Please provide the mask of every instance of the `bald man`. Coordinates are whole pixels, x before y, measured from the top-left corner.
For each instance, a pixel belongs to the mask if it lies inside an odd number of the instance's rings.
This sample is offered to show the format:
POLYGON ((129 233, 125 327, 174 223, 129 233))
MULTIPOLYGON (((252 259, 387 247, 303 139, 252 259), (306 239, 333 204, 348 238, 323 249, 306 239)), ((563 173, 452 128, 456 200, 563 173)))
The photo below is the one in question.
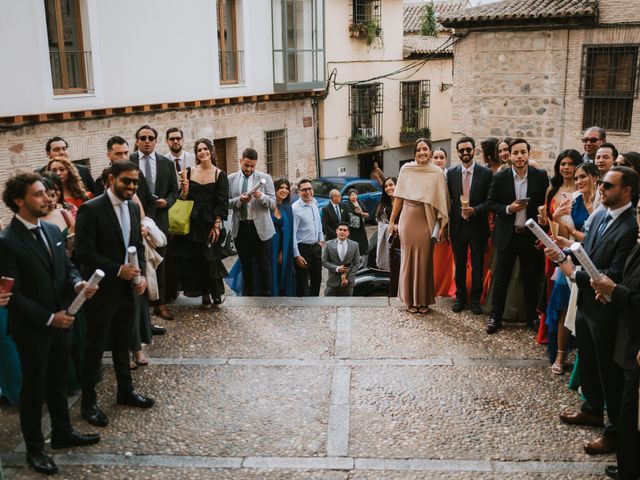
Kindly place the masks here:
POLYGON ((345 204, 342 203, 342 198, 340 192, 334 189, 329 192, 330 202, 322 208, 321 214, 323 231, 326 240, 330 240, 336 238, 336 231, 338 224, 342 221, 348 221, 348 216, 345 204))

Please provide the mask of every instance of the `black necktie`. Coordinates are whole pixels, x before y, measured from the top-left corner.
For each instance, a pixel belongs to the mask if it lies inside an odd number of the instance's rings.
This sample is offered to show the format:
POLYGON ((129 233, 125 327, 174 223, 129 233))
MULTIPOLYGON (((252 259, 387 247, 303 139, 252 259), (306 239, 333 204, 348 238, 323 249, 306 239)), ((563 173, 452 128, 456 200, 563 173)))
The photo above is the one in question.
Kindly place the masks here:
POLYGON ((179 174, 181 170, 180 162, 180 159, 178 158, 176 158, 175 161, 176 170, 179 174))
POLYGON ((50 251, 42 235, 42 230, 39 225, 31 230, 32 231, 39 246, 41 250, 47 259, 51 261, 51 256, 50 251))

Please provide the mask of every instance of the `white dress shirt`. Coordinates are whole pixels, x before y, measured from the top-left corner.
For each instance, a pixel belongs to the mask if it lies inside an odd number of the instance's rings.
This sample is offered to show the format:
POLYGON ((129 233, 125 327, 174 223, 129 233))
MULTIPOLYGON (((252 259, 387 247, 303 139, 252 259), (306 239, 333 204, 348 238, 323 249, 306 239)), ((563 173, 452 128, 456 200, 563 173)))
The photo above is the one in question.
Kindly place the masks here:
POLYGON ((609 214, 612 218, 606 226, 602 232, 603 233, 607 231, 607 230, 615 221, 622 213, 632 206, 632 205, 631 201, 625 205, 624 206, 614 210, 608 209, 607 210, 607 214, 609 214))
POLYGON ((298 243, 311 244, 319 243, 323 240, 322 227, 316 199, 312 198, 310 203, 304 202, 300 197, 292 206, 292 210, 294 219, 293 236, 293 243, 294 257, 300 256, 298 243))
MULTIPOLYGON (((247 177, 247 189, 242 192, 243 188, 242 188, 245 177, 244 173, 240 172, 239 179, 239 183, 238 187, 241 194, 245 193, 251 189, 254 185, 255 177, 254 173, 247 177)), ((254 220, 252 201, 250 200, 247 205, 247 220, 254 220)))
MULTIPOLYGON (((512 167, 512 170, 514 181, 516 200, 527 198, 528 182, 528 168, 523 178, 521 178, 512 167)), ((516 213, 514 225, 516 227, 525 227, 525 223, 527 219, 526 207, 516 213)), ((506 206, 506 213, 510 215, 509 206, 506 206)))

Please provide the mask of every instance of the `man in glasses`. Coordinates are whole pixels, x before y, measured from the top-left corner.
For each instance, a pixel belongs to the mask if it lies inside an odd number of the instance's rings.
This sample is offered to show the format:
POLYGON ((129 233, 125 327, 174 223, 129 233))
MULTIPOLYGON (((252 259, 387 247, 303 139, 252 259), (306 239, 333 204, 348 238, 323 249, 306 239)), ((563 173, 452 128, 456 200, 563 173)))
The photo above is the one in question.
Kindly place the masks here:
POLYGON ((592 126, 585 130, 582 136, 581 140, 583 144, 584 152, 583 157, 583 161, 595 161, 595 156, 598 149, 602 144, 606 142, 606 130, 597 126, 592 126))
MULTIPOLYGON (((619 414, 623 389, 623 372, 614 362, 615 345, 618 326, 618 319, 615 308, 611 304, 600 302, 590 282, 590 276, 583 270, 577 272, 569 256, 560 261, 560 256, 552 249, 545 249, 545 255, 557 262, 561 270, 579 289, 576 329, 577 346, 580 353, 579 370, 583 395, 586 399, 577 413, 563 412, 559 418, 565 423, 602 427, 605 407, 609 419, 600 437, 584 445, 585 452, 589 454, 603 454, 615 451, 618 445, 619 414)), ((598 270, 616 283, 621 280, 624 266, 635 243, 638 227, 631 201, 638 191, 639 174, 627 167, 613 167, 600 182, 599 190, 604 208, 595 214, 583 242, 584 249, 598 270)))
MULTIPOLYGON (((49 139, 48 139, 45 145, 45 152, 48 160, 58 157, 63 157, 69 159, 68 148, 69 146, 67 141, 63 137, 55 136, 49 139)), ((80 164, 74 163, 79 175, 87 190, 91 192, 95 195, 98 194, 96 190, 96 184, 91 176, 91 172, 89 168, 80 164)), ((40 173, 44 172, 46 166, 44 166, 36 171, 40 173)))
POLYGON ((537 312, 538 290, 544 266, 542 252, 536 248, 536 238, 524 224, 530 218, 536 219, 538 215, 538 208, 545 203, 545 196, 549 181, 546 171, 536 169, 528 164, 530 147, 527 141, 521 138, 511 140, 509 145, 512 167, 495 174, 489 193, 489 207, 495 215, 493 237, 497 255, 494 288, 490 317, 486 326, 486 332, 491 335, 501 328, 507 291, 516 258, 519 259, 525 294, 527 324, 536 331, 539 323, 537 312))
POLYGON ((112 164, 109 176, 109 187, 104 194, 82 205, 78 212, 76 224, 76 252, 83 278, 89 278, 97 268, 106 272, 97 294, 85 304, 87 326, 82 385, 81 416, 91 424, 102 427, 108 425, 108 419, 97 403, 96 386, 101 377, 102 357, 109 341, 117 383, 117 404, 149 409, 154 403, 153 399, 135 393, 132 382, 129 357, 129 348, 132 336, 135 310, 134 296, 143 294, 146 289, 144 248, 141 233, 139 208, 132 200, 140 180, 138 167, 130 161, 117 161, 112 164), (136 247, 138 267, 129 264, 127 252, 128 247, 136 247))
POLYGON ((467 300, 466 273, 469 247, 471 251, 472 285, 470 295, 472 313, 478 315, 482 313, 480 303, 483 287, 483 273, 484 255, 489 235, 488 210, 487 198, 492 179, 491 170, 476 163, 474 157, 476 151, 474 138, 464 136, 456 142, 456 150, 461 163, 449 169, 447 173, 447 181, 451 204, 450 219, 450 235, 455 264, 456 300, 452 307, 453 312, 460 312, 465 308, 467 300))
MULTIPOLYGON (((130 159, 142 172, 154 200, 153 210, 144 212, 152 218, 163 233, 168 234, 168 210, 175 202, 179 193, 177 177, 174 163, 166 157, 155 152, 157 137, 157 131, 149 125, 144 125, 137 130, 135 134, 137 151, 131 154, 130 159)), ((165 263, 161 262, 157 269, 157 276, 160 299, 155 304, 154 313, 166 320, 173 320, 173 316, 164 303, 166 283, 165 272, 165 263)), ((156 249, 163 259, 166 255, 166 246, 156 249)), ((157 334, 164 334, 164 328, 156 329, 151 332, 157 334)))
POLYGON ((311 181, 307 179, 301 179, 297 186, 299 198, 292 206, 294 219, 293 234, 293 246, 295 261, 296 283, 296 295, 301 297, 310 296, 319 296, 322 272, 322 249, 324 242, 320 216, 311 181))

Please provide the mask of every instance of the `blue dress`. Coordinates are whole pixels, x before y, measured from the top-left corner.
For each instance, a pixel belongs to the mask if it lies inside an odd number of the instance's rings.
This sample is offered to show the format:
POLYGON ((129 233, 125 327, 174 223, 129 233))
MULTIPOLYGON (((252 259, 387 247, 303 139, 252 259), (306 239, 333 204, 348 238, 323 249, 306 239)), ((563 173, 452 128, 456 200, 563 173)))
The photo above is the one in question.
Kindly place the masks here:
MULTIPOLYGON (((295 296, 294 264, 293 247, 293 214, 290 202, 283 202, 278 206, 281 216, 280 220, 272 215, 272 219, 275 229, 275 233, 271 241, 271 248, 272 256, 271 260, 272 274, 272 279, 271 296, 295 296), (282 251, 282 262, 278 265, 278 255, 282 251)), ((241 264, 238 258, 225 280, 228 286, 238 295, 242 295, 243 285, 243 280, 241 264)), ((254 295, 260 295, 256 286, 254 286, 254 295)))
POLYGON ((10 403, 14 404, 18 402, 20 393, 22 380, 20 362, 16 346, 12 338, 7 335, 8 313, 6 308, 0 306, 0 395, 8 399, 10 403))
MULTIPOLYGON (((570 288, 566 276, 558 270, 557 275, 547 308, 546 323, 548 330, 548 339, 547 350, 549 357, 551 363, 555 362, 558 348, 557 342, 558 322, 561 312, 567 310, 569 304, 570 294, 570 288)), ((572 206, 571 216, 576 230, 582 231, 585 221, 589 217, 589 213, 584 203, 582 195, 578 195, 572 206)))

